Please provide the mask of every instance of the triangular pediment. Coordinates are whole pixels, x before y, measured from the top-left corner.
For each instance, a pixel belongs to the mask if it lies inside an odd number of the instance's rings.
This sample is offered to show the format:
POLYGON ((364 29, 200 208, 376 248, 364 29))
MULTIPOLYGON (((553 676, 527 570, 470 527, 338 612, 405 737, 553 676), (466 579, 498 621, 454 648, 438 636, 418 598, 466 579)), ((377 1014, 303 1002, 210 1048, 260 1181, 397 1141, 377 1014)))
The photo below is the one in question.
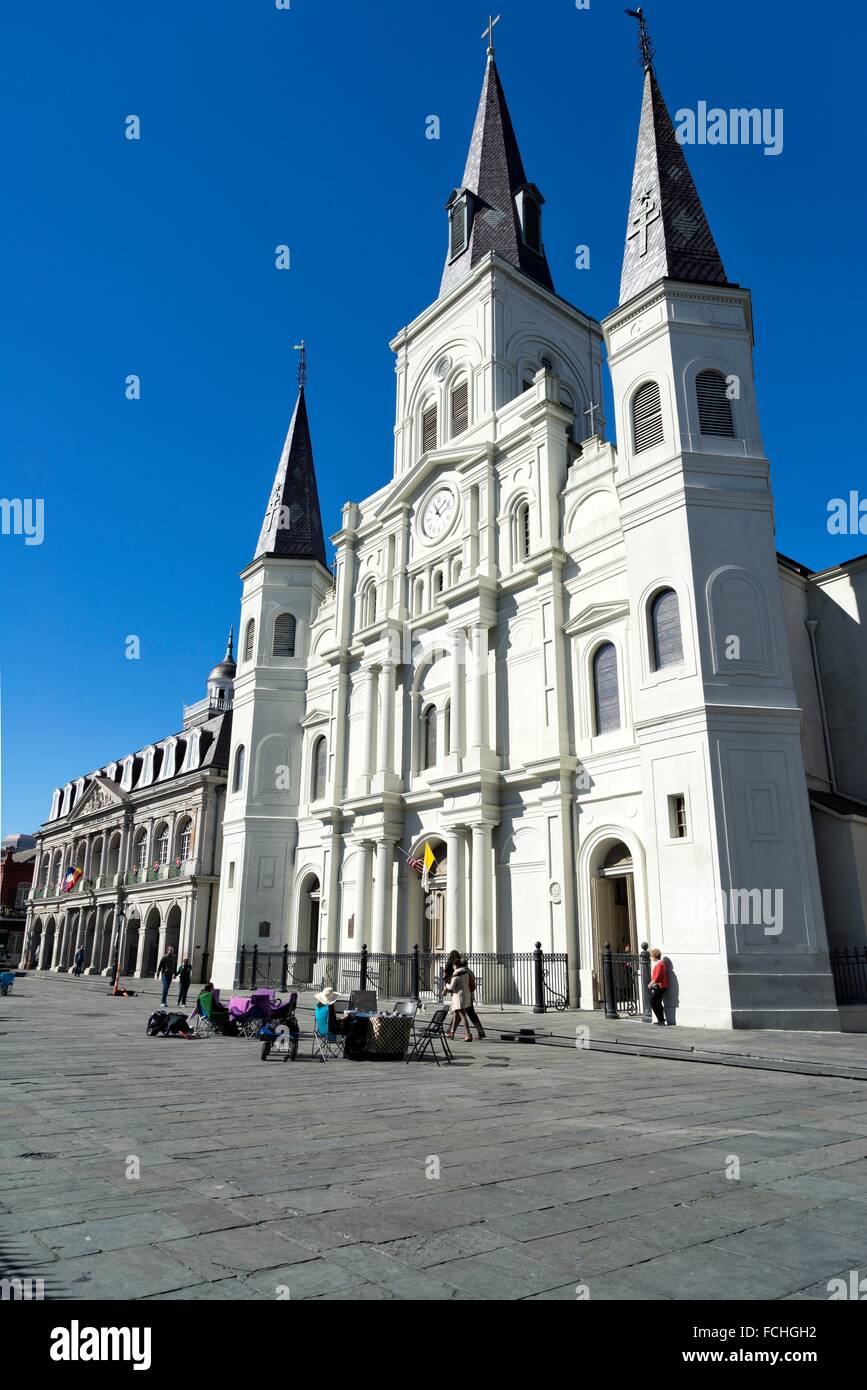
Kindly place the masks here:
POLYGON ((629 606, 627 600, 619 601, 595 603, 586 607, 575 617, 564 624, 564 632, 570 636, 599 627, 603 626, 627 616, 629 612, 629 606))
POLYGON ((381 520, 397 507, 411 505, 424 488, 431 477, 438 471, 464 465, 486 455, 490 450, 490 445, 476 446, 468 448, 443 448, 425 455, 387 491, 376 511, 377 520, 381 520))
POLYGON ((117 790, 114 784, 107 778, 99 776, 94 778, 84 795, 75 806, 68 817, 70 821, 98 812, 125 806, 126 799, 117 790))
POLYGON ((327 722, 331 716, 326 710, 315 708, 308 712, 300 722, 302 728, 308 728, 315 725, 327 722))

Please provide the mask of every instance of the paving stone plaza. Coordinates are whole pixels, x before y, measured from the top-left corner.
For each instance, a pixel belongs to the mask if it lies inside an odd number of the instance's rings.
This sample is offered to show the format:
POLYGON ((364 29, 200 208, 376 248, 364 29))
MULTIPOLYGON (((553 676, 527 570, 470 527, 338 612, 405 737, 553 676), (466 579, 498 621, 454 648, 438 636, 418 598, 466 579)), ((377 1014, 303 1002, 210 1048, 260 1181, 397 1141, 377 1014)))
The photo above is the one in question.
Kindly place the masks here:
POLYGON ((452 1066, 312 1061, 309 1009, 298 1009, 304 1038, 297 1062, 260 1061, 258 1044, 239 1039, 172 1040, 145 1036, 145 1021, 159 999, 153 982, 133 999, 111 998, 104 979, 29 974, 0 1003, 0 1245, 5 1273, 43 1279, 47 1298, 173 1300, 828 1300, 828 1280, 867 1270, 867 1059, 861 1037, 653 1030, 638 1022, 607 1023, 597 1016, 484 1013, 487 1041, 456 1044, 452 1066), (562 1034, 562 1047, 503 1042, 499 1030, 518 1025, 562 1034), (603 1049, 636 1044, 670 1054, 662 1057, 603 1049), (589 1025, 591 1048, 568 1045, 569 1034, 589 1025))

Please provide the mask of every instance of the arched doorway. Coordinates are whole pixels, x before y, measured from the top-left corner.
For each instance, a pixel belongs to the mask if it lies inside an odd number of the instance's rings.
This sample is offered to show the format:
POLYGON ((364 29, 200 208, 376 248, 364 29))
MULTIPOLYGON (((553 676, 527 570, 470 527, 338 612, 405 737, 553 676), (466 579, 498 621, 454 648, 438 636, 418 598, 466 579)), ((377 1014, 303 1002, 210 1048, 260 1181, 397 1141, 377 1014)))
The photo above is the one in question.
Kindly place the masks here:
POLYGON ((165 952, 170 946, 174 948, 176 959, 180 956, 180 939, 182 914, 180 905, 175 902, 170 909, 166 919, 165 942, 165 952))
POLYGON ((53 961, 56 931, 55 917, 51 916, 46 923, 40 944, 38 967, 44 970, 50 969, 53 961))
POLYGON ((141 978, 148 978, 155 975, 159 956, 159 936, 161 921, 159 909, 153 906, 148 913, 145 923, 144 934, 144 948, 142 959, 141 978))
POLYGON ((111 940, 114 918, 114 911, 110 909, 104 912, 102 925, 99 934, 99 940, 95 960, 95 972, 100 973, 106 970, 110 965, 111 940))
POLYGON ((31 966, 35 957, 36 948, 41 944, 43 929, 42 918, 36 918, 32 924, 30 933, 24 957, 24 964, 27 969, 31 966))
POLYGON ((639 948, 636 919, 633 858, 630 849, 621 841, 608 841, 598 847, 595 868, 591 868, 591 902, 593 933, 594 1006, 604 1002, 604 981, 602 965, 602 953, 607 943, 616 952, 637 953, 639 948))
POLYGON ((411 905, 410 922, 415 928, 411 934, 413 942, 417 941, 424 954, 445 953, 448 929, 446 908, 448 867, 446 843, 437 835, 427 835, 418 840, 411 848, 409 859, 423 861, 427 844, 434 857, 434 863, 429 872, 427 893, 422 886, 422 880, 418 871, 408 866, 407 870, 411 905))
POLYGON ((137 960, 141 927, 140 919, 136 917, 129 917, 126 922, 123 947, 123 957, 121 965, 121 973, 127 976, 134 975, 137 960))
POLYGON ((297 954, 295 970, 296 978, 303 982, 312 982, 314 978, 314 968, 319 946, 321 886, 319 878, 314 874, 309 874, 303 878, 299 889, 296 938, 297 954))
POLYGON ((93 957, 94 941, 96 930, 97 915, 95 911, 88 915, 81 943, 84 949, 83 971, 88 971, 93 957))

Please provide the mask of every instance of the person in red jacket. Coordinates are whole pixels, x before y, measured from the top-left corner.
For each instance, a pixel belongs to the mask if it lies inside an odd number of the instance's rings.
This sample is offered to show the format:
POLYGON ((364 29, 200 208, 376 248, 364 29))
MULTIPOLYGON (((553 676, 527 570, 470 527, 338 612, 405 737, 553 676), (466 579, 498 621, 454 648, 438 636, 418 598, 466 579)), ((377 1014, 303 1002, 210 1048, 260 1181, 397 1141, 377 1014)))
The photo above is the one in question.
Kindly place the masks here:
POLYGON ((664 997, 668 987, 668 976, 667 967, 659 949, 654 948, 650 952, 650 956, 653 963, 651 973, 650 990, 650 1001, 652 1010, 656 1017, 656 1026, 666 1026, 667 1022, 664 1010, 664 997))

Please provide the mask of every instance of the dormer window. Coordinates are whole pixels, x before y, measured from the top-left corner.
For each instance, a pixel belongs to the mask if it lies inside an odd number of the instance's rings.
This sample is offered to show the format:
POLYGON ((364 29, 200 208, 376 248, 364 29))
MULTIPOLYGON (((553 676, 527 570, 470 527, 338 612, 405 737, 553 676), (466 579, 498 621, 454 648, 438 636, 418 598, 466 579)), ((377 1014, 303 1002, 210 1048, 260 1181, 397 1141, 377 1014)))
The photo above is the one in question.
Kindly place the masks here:
POLYGON ((534 185, 528 185, 517 194, 516 201, 523 240, 526 246, 535 253, 542 254, 541 216, 541 205, 543 201, 541 195, 534 185))
POLYGON ((460 255, 467 249, 468 241, 468 204, 466 194, 457 197, 451 204, 449 211, 449 258, 453 259, 460 255))

